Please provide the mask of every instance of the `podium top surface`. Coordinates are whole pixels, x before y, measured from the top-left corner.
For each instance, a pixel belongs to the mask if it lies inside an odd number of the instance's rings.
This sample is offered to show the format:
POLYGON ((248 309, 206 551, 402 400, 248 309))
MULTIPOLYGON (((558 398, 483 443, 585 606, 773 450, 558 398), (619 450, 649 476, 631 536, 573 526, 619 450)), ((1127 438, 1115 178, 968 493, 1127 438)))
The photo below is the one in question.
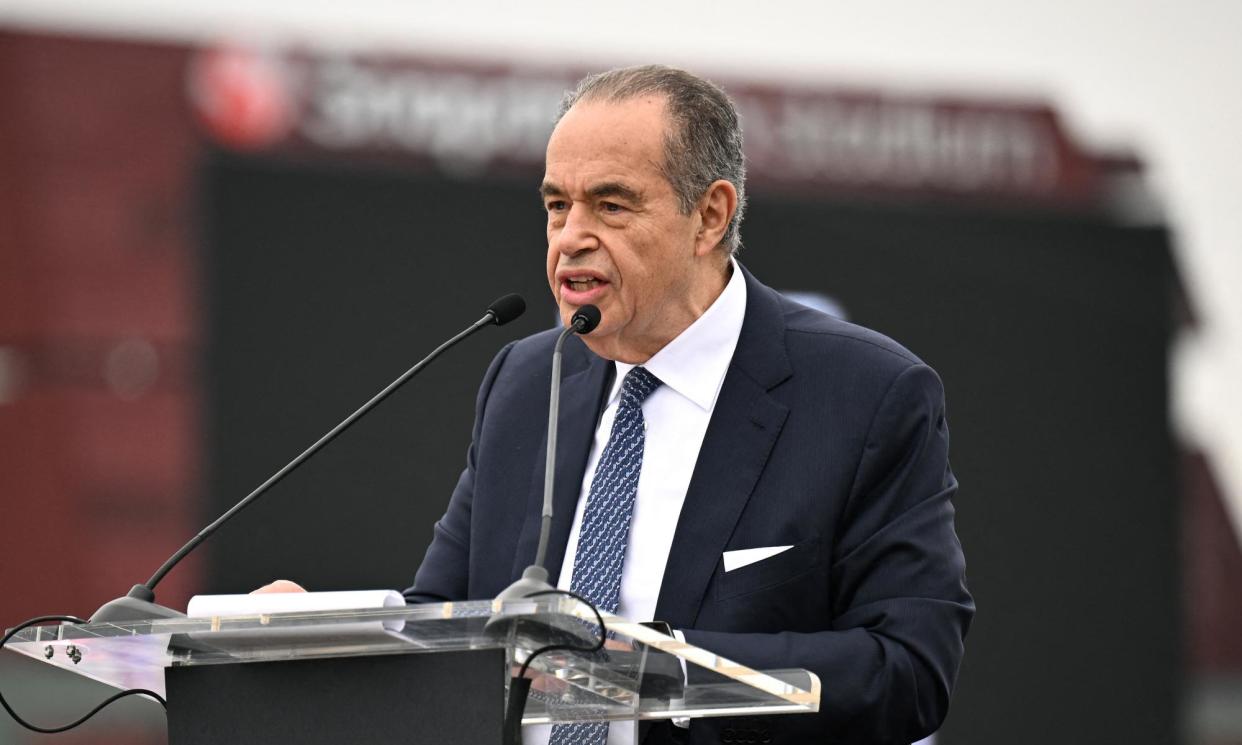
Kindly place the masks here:
MULTIPOLYGON (((528 599, 456 602, 370 609, 296 612, 33 627, 16 634, 6 648, 118 688, 146 688, 163 694, 165 667, 505 648, 511 665, 520 665, 534 651, 551 643, 589 648, 599 637, 592 608, 568 596, 551 595, 528 599)), ((757 671, 633 622, 604 613, 603 619, 611 638, 607 649, 597 652, 558 650, 540 654, 529 665, 535 679, 522 722, 528 724, 589 719, 640 719, 810 712, 819 710, 820 681, 806 670, 757 671)), ((510 669, 496 671, 508 679, 510 669)))

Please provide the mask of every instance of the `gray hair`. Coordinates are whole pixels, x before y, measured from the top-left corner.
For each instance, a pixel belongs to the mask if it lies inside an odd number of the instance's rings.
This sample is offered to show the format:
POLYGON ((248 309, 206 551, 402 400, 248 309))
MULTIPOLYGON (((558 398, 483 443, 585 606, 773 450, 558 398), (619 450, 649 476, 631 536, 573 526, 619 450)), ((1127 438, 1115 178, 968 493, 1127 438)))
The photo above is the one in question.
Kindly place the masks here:
POLYGON ((682 214, 689 215, 714 180, 727 180, 737 191, 737 207, 721 242, 734 255, 741 249, 740 227, 746 204, 743 141, 738 112, 734 104, 723 90, 709 81, 679 69, 660 65, 647 65, 612 70, 587 76, 563 97, 557 122, 580 100, 618 102, 653 93, 665 96, 672 125, 665 137, 665 161, 662 168, 678 199, 682 214))

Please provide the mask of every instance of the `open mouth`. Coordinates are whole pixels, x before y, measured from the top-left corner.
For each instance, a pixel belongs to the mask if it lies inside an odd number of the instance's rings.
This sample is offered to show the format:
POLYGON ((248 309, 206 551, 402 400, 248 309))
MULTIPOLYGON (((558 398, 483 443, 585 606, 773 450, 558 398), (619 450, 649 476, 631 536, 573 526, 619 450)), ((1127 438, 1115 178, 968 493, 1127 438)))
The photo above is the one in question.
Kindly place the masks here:
POLYGON ((603 279, 583 275, 576 277, 565 277, 564 282, 564 288, 571 292, 590 292, 597 287, 605 286, 608 282, 603 279))
POLYGON ((584 277, 569 277, 564 280, 564 286, 570 290, 576 292, 587 292, 607 283, 605 281, 590 277, 582 276, 584 277))

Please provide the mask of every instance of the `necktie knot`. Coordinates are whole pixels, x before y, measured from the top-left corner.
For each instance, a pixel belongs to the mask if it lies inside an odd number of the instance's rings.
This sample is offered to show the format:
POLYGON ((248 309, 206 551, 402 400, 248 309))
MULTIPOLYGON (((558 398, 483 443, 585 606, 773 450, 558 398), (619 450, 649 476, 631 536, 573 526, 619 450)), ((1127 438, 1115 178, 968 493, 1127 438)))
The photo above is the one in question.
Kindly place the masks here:
POLYGON ((643 367, 635 367, 627 374, 622 383, 621 396, 633 405, 641 405, 644 400, 663 384, 659 379, 643 367))

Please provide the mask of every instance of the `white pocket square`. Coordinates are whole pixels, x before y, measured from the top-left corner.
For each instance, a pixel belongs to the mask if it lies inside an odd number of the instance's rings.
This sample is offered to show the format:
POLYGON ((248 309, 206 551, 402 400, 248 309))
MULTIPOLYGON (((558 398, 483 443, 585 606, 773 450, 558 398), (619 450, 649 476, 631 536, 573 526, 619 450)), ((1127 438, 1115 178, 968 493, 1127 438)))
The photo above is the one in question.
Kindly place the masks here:
POLYGON ((763 547, 730 551, 724 552, 722 556, 725 572, 730 572, 748 565, 771 557, 793 548, 792 544, 781 546, 763 547))

